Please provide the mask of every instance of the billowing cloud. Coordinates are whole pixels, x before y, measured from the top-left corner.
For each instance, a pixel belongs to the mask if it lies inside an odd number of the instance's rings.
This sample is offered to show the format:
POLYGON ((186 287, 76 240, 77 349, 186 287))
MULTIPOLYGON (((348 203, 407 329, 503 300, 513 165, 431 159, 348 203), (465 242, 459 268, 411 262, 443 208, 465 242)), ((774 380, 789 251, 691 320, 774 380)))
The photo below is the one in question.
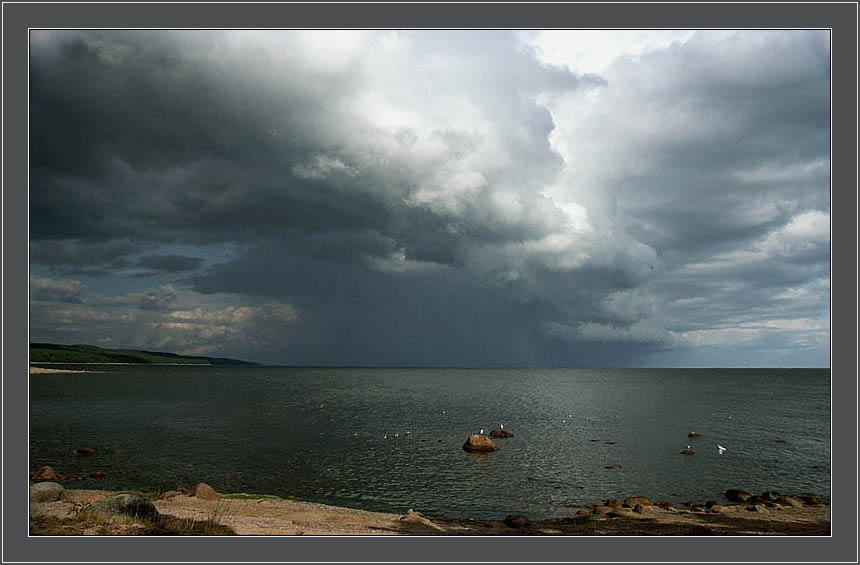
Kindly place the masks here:
POLYGON ((35 275, 30 275, 30 301, 39 301, 80 302, 85 286, 79 281, 74 279, 54 278, 35 275))
POLYGON ((434 364, 649 364, 671 352, 673 362, 693 364, 703 347, 794 348, 818 365, 826 356, 829 321, 829 120, 829 39, 826 31, 589 32, 425 31, 35 31, 31 47, 31 261, 57 274, 103 274, 103 282, 88 288, 87 305, 133 311, 141 331, 128 339, 197 351, 224 352, 231 341, 265 361, 299 363, 434 364), (253 328, 272 327, 289 327, 292 340, 268 340, 253 328), (288 308, 272 319, 261 314, 274 304, 288 308), (223 330, 225 316, 238 318, 223 330))

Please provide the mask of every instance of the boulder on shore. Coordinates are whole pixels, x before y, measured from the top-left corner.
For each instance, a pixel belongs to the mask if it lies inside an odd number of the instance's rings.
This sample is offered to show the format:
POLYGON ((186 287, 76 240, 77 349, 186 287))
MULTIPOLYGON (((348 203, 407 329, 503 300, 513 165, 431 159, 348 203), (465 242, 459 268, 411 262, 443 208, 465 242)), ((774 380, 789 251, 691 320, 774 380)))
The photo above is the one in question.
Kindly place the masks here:
POLYGON ((596 505, 593 510, 594 514, 605 515, 614 510, 613 506, 601 505, 596 505))
POLYGON ((489 437, 483 434, 471 434, 462 447, 465 451, 472 452, 490 452, 497 451, 499 448, 489 437))
POLYGON ((651 506, 652 504, 651 500, 646 497, 643 497, 630 497, 626 498, 623 502, 623 506, 629 508, 633 508, 637 505, 647 506, 651 506))
POLYGON ((725 492, 725 496, 729 501, 742 503, 748 501, 752 495, 745 491, 737 489, 730 489, 725 492))
POLYGON ((516 515, 512 514, 506 516, 503 522, 508 526, 512 528, 523 528, 528 526, 531 524, 530 520, 526 517, 522 515, 516 515))
POLYGON ((797 495, 796 499, 797 498, 807 505, 821 505, 820 501, 813 495, 806 494, 808 495, 797 495))
POLYGON ((491 430, 489 436, 496 438, 510 438, 515 435, 511 432, 500 428, 491 430))
POLYGON ((218 494, 212 487, 205 483, 198 483, 192 490, 189 496, 194 497, 205 500, 218 500, 218 494))
POLYGON ((131 516, 137 518, 153 520, 158 519, 158 513, 156 508, 152 502, 139 494, 118 494, 107 497, 92 504, 93 509, 108 514, 131 516))
POLYGON ((623 502, 619 499, 609 499, 603 504, 606 506, 613 508, 620 508, 623 506, 623 502))
POLYGON ((49 466, 43 466, 38 470, 31 474, 31 480, 38 482, 43 481, 55 481, 62 480, 64 477, 49 466))
POLYGON ((408 509, 406 513, 400 518, 400 521, 409 524, 418 524, 429 527, 436 530, 440 530, 443 529, 419 513, 414 511, 413 509, 408 509))
POLYGON ((635 515, 633 510, 629 508, 617 508, 608 513, 608 516, 613 517, 632 517, 635 515))
POLYGON ((789 506, 793 507, 798 508, 805 506, 804 502, 793 497, 787 496, 782 496, 777 499, 777 503, 783 506, 789 506))
POLYGON ((29 499, 32 502, 53 502, 59 500, 65 488, 56 482, 40 482, 30 486, 29 499))

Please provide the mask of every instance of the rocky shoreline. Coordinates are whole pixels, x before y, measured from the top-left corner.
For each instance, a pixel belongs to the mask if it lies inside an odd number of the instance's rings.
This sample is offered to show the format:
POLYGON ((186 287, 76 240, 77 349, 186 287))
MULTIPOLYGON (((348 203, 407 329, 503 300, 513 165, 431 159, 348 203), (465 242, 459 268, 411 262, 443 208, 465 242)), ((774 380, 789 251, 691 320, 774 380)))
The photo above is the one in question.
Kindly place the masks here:
POLYGON ((714 500, 701 503, 692 502, 679 506, 666 501, 654 501, 642 496, 614 499, 580 508, 563 519, 531 521, 527 516, 511 514, 497 520, 431 519, 411 509, 403 514, 364 511, 266 495, 218 493, 208 485, 200 483, 190 490, 179 489, 162 493, 117 492, 81 489, 67 489, 54 480, 37 478, 51 476, 51 468, 42 468, 31 476, 30 497, 30 535, 591 535, 801 535, 830 536, 830 508, 809 494, 789 495, 771 491, 755 495, 736 489, 726 490, 727 504, 714 500))

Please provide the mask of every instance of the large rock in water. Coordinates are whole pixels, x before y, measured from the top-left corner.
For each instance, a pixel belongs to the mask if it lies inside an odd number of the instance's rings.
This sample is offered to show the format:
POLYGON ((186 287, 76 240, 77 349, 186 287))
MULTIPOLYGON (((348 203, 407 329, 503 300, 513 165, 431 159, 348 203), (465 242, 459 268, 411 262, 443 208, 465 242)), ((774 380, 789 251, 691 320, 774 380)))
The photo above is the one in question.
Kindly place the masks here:
POLYGON ((205 483, 198 483, 192 490, 190 496, 206 500, 217 500, 218 498, 217 492, 210 486, 205 483))
POLYGON ((483 434, 471 434, 462 447, 465 450, 469 452, 492 452, 498 450, 499 448, 489 437, 483 434))
POLYGON ((515 435, 507 430, 499 428, 500 429, 494 429, 490 431, 490 436, 497 438, 510 438, 515 435))
POLYGON ((41 482, 30 486, 29 499, 32 502, 53 502, 59 500, 65 488, 56 482, 41 482))
POLYGON ((107 514, 121 515, 125 515, 143 519, 154 520, 158 518, 158 513, 156 508, 153 503, 141 495, 137 494, 116 494, 93 503, 92 508, 97 511, 103 512, 107 514))
POLYGON ((39 482, 40 481, 55 481, 62 480, 63 476, 55 471, 54 469, 49 466, 43 466, 38 470, 31 474, 31 480, 39 482))

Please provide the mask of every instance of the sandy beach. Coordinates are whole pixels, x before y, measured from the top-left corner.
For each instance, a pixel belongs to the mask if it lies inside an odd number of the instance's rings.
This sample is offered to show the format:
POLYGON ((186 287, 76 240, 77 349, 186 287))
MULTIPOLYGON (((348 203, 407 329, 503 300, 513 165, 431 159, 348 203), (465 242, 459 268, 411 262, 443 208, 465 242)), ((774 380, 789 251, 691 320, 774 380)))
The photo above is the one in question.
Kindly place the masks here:
POLYGON ((57 369, 41 367, 31 366, 29 368, 29 374, 47 374, 70 373, 88 373, 93 371, 82 370, 62 369, 57 369))
POLYGON ((822 505, 741 504, 694 509, 662 508, 655 505, 638 505, 635 509, 618 507, 606 514, 601 514, 601 505, 573 512, 569 518, 531 522, 525 517, 503 516, 493 521, 450 519, 430 519, 412 510, 404 514, 373 512, 263 495, 210 493, 197 496, 176 492, 148 496, 157 513, 157 519, 147 520, 93 511, 93 504, 117 494, 108 491, 63 489, 55 500, 30 501, 30 531, 32 535, 322 535, 546 535, 830 535, 830 508, 822 505))

